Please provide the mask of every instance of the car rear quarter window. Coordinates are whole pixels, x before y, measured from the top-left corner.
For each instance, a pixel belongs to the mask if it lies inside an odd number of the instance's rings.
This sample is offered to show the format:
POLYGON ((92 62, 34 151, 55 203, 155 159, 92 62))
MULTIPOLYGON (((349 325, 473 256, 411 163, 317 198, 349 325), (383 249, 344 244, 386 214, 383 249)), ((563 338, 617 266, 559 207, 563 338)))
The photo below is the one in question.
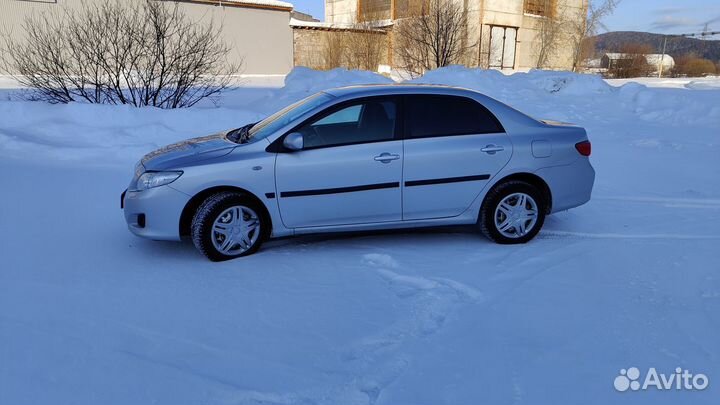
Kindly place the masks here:
POLYGON ((494 133, 504 132, 497 119, 484 106, 472 99, 466 97, 443 95, 412 95, 406 97, 405 102, 406 117, 405 121, 406 133, 406 138, 417 138, 460 135, 494 133))

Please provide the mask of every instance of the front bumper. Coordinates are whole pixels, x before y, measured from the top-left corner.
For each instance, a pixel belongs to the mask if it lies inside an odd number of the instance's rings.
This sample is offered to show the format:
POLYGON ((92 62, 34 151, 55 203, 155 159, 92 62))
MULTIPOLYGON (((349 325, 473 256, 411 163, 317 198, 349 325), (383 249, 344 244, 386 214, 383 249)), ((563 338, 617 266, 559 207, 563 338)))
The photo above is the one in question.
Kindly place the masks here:
POLYGON ((157 240, 180 240, 180 234, 179 225, 182 212, 191 197, 166 185, 141 191, 124 191, 121 197, 121 204, 129 230, 134 234, 141 237, 157 240))

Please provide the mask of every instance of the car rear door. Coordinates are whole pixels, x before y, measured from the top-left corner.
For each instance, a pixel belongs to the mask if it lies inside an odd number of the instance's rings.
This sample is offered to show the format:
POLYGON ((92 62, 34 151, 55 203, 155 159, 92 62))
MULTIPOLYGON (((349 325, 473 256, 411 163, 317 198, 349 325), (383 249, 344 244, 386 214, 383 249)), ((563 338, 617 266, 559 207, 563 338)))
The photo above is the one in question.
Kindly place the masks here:
POLYGON ((412 220, 451 217, 459 215, 468 208, 490 179, 506 165, 512 155, 512 145, 498 120, 483 106, 471 98, 449 95, 406 95, 404 99, 404 123, 403 198, 403 220, 412 220))
POLYGON ((302 132, 305 144, 303 150, 278 154, 276 162, 276 189, 282 220, 286 227, 295 228, 359 224, 401 220, 402 141, 399 134, 397 99, 390 97, 371 97, 344 103, 332 107, 301 125, 292 132, 302 132))

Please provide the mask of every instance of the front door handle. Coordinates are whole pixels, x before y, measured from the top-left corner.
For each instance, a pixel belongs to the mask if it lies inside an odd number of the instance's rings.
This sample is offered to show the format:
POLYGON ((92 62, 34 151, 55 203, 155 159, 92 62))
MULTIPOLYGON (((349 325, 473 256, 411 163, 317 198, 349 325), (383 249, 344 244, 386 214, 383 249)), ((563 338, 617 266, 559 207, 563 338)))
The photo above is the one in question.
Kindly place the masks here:
POLYGON ((374 157, 374 160, 377 161, 384 163, 389 163, 394 160, 397 160, 401 157, 397 154, 391 154, 386 152, 374 157))
POLYGON ((496 145, 491 144, 481 149, 481 151, 492 155, 498 152, 504 151, 504 147, 496 145))

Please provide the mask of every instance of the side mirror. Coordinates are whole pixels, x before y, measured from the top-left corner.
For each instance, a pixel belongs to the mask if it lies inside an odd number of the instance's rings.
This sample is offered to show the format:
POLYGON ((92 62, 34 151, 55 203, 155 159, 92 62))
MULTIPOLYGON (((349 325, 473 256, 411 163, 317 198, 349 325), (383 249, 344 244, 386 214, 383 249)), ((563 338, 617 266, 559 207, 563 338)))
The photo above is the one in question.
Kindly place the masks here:
POLYGON ((290 150, 295 151, 302 150, 304 146, 304 142, 303 135, 298 132, 293 132, 284 137, 283 143, 284 147, 290 150))

